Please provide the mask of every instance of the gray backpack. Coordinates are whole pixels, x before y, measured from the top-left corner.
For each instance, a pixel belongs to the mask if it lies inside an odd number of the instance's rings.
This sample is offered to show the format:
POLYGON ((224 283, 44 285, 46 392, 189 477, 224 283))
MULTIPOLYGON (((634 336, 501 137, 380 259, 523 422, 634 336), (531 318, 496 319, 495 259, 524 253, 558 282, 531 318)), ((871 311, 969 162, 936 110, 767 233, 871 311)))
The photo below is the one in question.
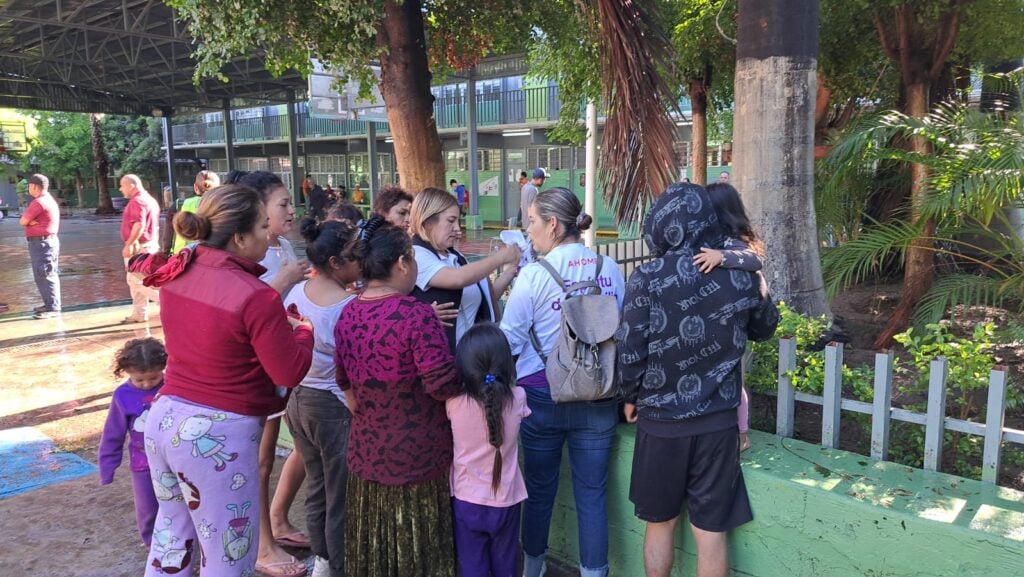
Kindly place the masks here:
POLYGON ((597 282, 603 263, 603 257, 599 256, 594 280, 577 282, 567 287, 558 272, 543 258, 537 261, 544 267, 563 291, 561 306, 561 332, 550 356, 545 356, 534 328, 530 329, 531 343, 545 364, 547 377, 553 402, 594 401, 614 396, 615 343, 613 337, 620 323, 620 314, 616 297, 603 294, 597 282))

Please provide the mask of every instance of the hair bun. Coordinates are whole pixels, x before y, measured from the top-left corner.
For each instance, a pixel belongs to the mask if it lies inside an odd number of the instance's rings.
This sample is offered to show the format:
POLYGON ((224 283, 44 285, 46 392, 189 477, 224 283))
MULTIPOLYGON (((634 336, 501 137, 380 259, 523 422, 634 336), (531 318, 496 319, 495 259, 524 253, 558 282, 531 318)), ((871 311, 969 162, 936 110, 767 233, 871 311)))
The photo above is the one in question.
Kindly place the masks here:
POLYGON ((320 236, 321 230, 321 224, 314 217, 307 215, 300 222, 300 233, 307 243, 313 243, 320 236))
POLYGON ((575 221, 577 228, 581 231, 587 230, 592 226, 593 220, 591 216, 584 212, 580 212, 577 216, 575 221))
POLYGON ((197 213, 185 212, 178 212, 175 216, 172 222, 173 227, 177 233, 186 239, 194 241, 202 241, 208 239, 212 230, 212 222, 206 217, 197 213))

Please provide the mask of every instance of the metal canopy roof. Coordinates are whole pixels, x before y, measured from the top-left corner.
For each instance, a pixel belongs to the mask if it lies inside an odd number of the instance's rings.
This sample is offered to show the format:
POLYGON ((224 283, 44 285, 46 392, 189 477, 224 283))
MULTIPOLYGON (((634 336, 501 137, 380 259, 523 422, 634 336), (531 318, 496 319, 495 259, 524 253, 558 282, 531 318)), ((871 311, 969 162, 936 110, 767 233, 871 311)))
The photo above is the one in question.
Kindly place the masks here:
POLYGON ((30 109, 138 115, 150 115, 156 107, 166 115, 187 110, 222 109, 224 99, 245 100, 250 104, 286 102, 288 89, 303 91, 307 84, 294 71, 276 79, 267 71, 258 55, 229 63, 221 70, 231 81, 226 84, 214 79, 205 80, 197 87, 192 80, 195 63, 190 51, 194 42, 183 23, 175 20, 175 13, 160 0, 0 0, 0 106, 30 109))

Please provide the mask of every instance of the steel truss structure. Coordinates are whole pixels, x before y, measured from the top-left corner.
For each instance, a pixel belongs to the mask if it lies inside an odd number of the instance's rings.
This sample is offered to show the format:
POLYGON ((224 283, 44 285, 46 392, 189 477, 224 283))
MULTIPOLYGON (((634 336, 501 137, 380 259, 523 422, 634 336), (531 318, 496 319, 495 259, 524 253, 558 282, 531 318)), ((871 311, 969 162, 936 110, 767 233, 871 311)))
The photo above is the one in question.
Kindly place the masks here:
POLYGON ((296 72, 275 79, 266 69, 259 54, 230 62, 221 70, 229 79, 228 84, 212 78, 195 85, 192 78, 196 62, 191 53, 194 40, 172 9, 159 0, 0 0, 0 106, 29 109, 138 115, 170 115, 186 111, 223 110, 226 101, 237 107, 243 101, 249 104, 286 102, 289 90, 304 91, 306 83, 296 72))

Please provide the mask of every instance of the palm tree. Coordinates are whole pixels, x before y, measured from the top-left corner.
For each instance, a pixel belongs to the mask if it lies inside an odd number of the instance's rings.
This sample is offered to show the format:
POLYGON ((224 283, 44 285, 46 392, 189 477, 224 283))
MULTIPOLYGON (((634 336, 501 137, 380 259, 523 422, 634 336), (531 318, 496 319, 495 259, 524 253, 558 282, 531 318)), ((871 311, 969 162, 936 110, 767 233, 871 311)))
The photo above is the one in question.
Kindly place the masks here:
POLYGON ((112 200, 107 187, 107 176, 109 172, 109 163, 104 150, 101 122, 102 114, 93 113, 89 115, 90 123, 93 158, 96 174, 98 190, 98 201, 97 214, 114 214, 114 210, 112 200))
POLYGON ((774 294, 802 313, 815 317, 830 314, 822 282, 814 204, 814 108, 818 45, 818 3, 781 0, 739 0, 738 37, 735 83, 734 180, 769 253, 765 268, 766 276, 774 294))
MULTIPOLYGON (((825 168, 831 179, 823 185, 823 204, 842 204, 844 182, 878 171, 893 161, 922 165, 928 173, 920 202, 912 212, 908 206, 903 207, 902 218, 885 223, 870 220, 858 230, 851 230, 852 238, 826 254, 823 261, 829 294, 878 274, 885 263, 903 259, 911 247, 922 247, 939 260, 936 283, 915 303, 914 320, 919 323, 933 322, 958 305, 982 304, 995 306, 1024 305, 1024 246, 1019 225, 1010 217, 1024 199, 1024 122, 1020 113, 996 115, 975 111, 961 102, 943 103, 921 119, 898 112, 888 112, 860 123, 830 152, 825 168), (931 153, 899 146, 913 136, 926 142, 931 153)), ((884 332, 875 343, 876 349, 889 346, 889 339, 884 332)))

